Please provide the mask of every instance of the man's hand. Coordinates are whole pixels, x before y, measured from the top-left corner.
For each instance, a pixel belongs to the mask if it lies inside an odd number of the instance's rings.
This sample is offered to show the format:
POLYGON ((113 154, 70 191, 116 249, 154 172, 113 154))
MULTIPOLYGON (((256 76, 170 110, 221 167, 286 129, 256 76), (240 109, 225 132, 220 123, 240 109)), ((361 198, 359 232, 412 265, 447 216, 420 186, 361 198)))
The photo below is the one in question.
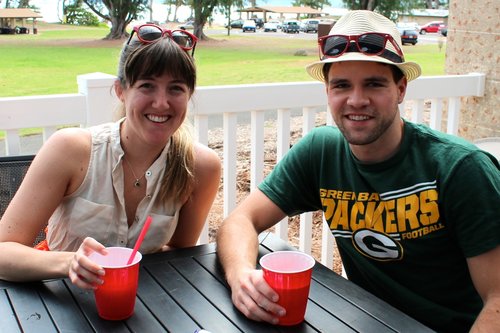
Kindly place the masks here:
POLYGON ((274 324, 278 324, 280 317, 285 315, 285 309, 276 303, 278 300, 278 295, 267 283, 263 277, 263 271, 253 269, 241 272, 230 284, 232 292, 232 300, 235 306, 248 318, 257 321, 264 321, 274 324))

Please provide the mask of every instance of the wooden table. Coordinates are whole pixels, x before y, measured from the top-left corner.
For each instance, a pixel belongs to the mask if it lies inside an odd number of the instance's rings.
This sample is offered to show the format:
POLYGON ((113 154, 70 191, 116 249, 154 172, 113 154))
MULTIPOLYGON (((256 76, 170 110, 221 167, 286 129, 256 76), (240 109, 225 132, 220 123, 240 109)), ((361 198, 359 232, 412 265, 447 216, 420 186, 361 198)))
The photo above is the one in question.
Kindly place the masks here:
MULTIPOLYGON (((243 316, 232 304, 229 292, 216 256, 215 244, 209 244, 157 254, 145 255, 141 264, 140 279, 134 315, 125 321, 108 321, 98 318, 92 291, 85 291, 73 286, 68 279, 59 279, 33 283, 11 283, 0 280, 0 332, 141 332, 167 332, 190 333, 202 328, 214 333, 251 332, 255 333, 278 332, 413 332, 428 332, 432 331, 386 303, 341 277, 319 263, 315 264, 305 322, 294 327, 281 327, 252 321, 243 316)), ((284 242, 272 234, 261 235, 260 255, 273 251, 293 249, 284 242)))

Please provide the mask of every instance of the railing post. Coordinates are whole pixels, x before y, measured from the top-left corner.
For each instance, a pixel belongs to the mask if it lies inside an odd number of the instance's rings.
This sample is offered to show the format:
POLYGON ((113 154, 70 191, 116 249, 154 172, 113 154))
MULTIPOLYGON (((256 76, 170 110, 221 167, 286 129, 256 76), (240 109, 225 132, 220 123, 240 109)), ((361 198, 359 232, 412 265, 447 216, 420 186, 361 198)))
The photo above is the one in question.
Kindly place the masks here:
POLYGON ((435 99, 431 99, 430 120, 430 124, 429 124, 431 128, 441 131, 442 127, 442 101, 443 100, 434 98, 435 99))
MULTIPOLYGON (((312 226, 313 216, 312 212, 308 212, 300 215, 300 226, 299 245, 299 249, 309 254, 311 253, 312 245, 312 226)), ((302 138, 308 133, 315 127, 316 108, 304 107, 303 110, 303 121, 302 138)))
POLYGON ((461 104, 460 97, 453 97, 449 99, 448 110, 448 111, 447 134, 457 135, 458 133, 459 122, 460 116, 460 112, 461 104))
MULTIPOLYGON (((204 115, 194 115, 194 131, 195 139, 200 143, 208 146, 208 116, 204 115)), ((209 243, 209 219, 207 218, 204 225, 199 237, 197 244, 205 244, 209 243)))
POLYGON ((223 195, 224 201, 223 218, 227 217, 232 210, 236 207, 236 186, 237 188, 236 179, 237 143, 237 115, 234 113, 224 113, 223 118, 224 137, 223 158, 223 195))
POLYGON ((322 230, 322 237, 321 256, 321 260, 322 264, 331 269, 333 268, 333 258, 334 248, 335 242, 334 237, 332 234, 328 223, 323 215, 322 219, 323 223, 321 230, 322 230))
POLYGON ((288 152, 290 145, 290 109, 277 109, 277 141, 276 154, 277 162, 281 160, 284 155, 288 152))
MULTIPOLYGON (((276 158, 276 162, 279 162, 288 151, 290 146, 290 109, 285 108, 277 110, 277 137, 276 158)), ((275 234, 279 236, 282 239, 288 241, 288 217, 284 217, 275 227, 275 234)))
POLYGON ((250 190, 254 190, 260 183, 263 179, 264 161, 264 111, 251 111, 251 159, 250 186, 250 190))
POLYGON ((7 130, 6 132, 6 136, 7 140, 5 142, 6 156, 12 155, 20 155, 20 139, 19 135, 18 130, 7 130))
POLYGON ((412 110, 411 121, 415 123, 419 124, 423 122, 423 114, 425 105, 424 104, 424 100, 419 99, 419 100, 414 101, 413 107, 412 110))
POLYGON ((86 96, 86 127, 92 126, 112 121, 113 119, 113 110, 115 110, 118 104, 118 100, 114 92, 113 85, 116 78, 115 76, 109 74, 99 73, 91 73, 77 76, 78 92, 86 96))

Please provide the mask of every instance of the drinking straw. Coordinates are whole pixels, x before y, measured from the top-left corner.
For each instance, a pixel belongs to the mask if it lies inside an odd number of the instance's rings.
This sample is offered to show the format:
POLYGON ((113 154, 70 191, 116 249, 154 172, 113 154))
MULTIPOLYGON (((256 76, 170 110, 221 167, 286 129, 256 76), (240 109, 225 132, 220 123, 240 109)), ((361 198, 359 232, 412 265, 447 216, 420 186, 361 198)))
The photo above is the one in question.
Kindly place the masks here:
POLYGON ((150 225, 152 220, 151 216, 148 216, 146 220, 138 238, 136 242, 130 257, 128 260, 127 265, 130 265, 135 257, 136 254, 141 244, 150 225))

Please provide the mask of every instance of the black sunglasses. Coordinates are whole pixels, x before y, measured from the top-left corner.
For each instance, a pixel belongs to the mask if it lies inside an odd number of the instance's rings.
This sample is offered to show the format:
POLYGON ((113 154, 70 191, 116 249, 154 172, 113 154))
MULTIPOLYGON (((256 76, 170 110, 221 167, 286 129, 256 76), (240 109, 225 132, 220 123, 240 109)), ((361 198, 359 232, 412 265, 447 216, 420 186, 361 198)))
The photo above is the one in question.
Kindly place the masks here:
POLYGON ((320 37, 318 41, 321 59, 330 58, 335 58, 340 56, 346 52, 359 52, 369 56, 380 56, 397 63, 401 63, 404 62, 404 56, 402 50, 390 34, 375 33, 366 33, 358 35, 331 35, 320 37), (397 53, 397 54, 385 48, 388 40, 394 47, 397 53))

